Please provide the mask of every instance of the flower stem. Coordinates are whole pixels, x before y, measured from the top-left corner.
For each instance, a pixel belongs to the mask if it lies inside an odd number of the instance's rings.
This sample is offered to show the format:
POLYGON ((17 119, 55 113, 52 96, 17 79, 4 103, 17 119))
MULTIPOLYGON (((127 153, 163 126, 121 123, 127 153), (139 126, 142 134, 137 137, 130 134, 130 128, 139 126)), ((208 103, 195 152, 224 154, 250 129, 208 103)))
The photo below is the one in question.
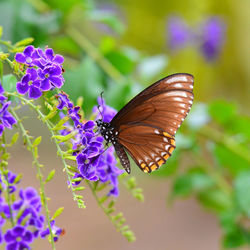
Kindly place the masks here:
POLYGON ((243 147, 235 142, 234 140, 212 128, 207 126, 206 126, 199 131, 198 132, 199 134, 223 146, 232 152, 245 160, 249 163, 250 163, 250 154, 248 150, 247 150, 243 147))
POLYGON ((90 188, 93 194, 93 195, 97 202, 99 206, 104 212, 106 215, 110 220, 115 227, 117 231, 120 231, 120 227, 115 222, 112 217, 107 211, 106 209, 100 201, 95 190, 93 186, 89 181, 85 179, 85 181, 90 188))
POLYGON ((90 57, 94 59, 107 74, 118 83, 122 81, 124 78, 124 76, 103 56, 87 38, 81 33, 76 29, 72 27, 67 27, 66 30, 67 35, 77 43, 90 57))
POLYGON ((45 194, 45 189, 41 167, 40 163, 38 161, 35 150, 29 137, 21 121, 16 113, 13 108, 10 108, 10 110, 13 115, 17 121, 18 124, 24 137, 31 152, 33 157, 34 163, 36 167, 37 172, 40 185, 40 189, 42 201, 44 205, 46 213, 46 217, 50 233, 51 239, 51 243, 53 250, 55 249, 54 239, 50 222, 50 217, 49 212, 46 195, 45 194))
MULTIPOLYGON (((10 212, 10 220, 13 228, 15 224, 14 222, 12 210, 11 206, 10 189, 10 185, 8 176, 8 172, 6 173, 5 174, 4 168, 7 169, 7 165, 8 163, 5 164, 4 161, 1 161, 1 171, 5 177, 5 179, 7 183, 7 201, 10 212)), ((3 144, 5 144, 5 134, 3 130, 2 139, 3 144)), ((3 147, 2 148, 3 154, 6 154, 6 150, 5 146, 3 147)))
MULTIPOLYGON (((67 175, 68 183, 69 181, 69 186, 72 192, 73 198, 74 200, 78 200, 78 195, 74 192, 74 188, 72 184, 70 175, 70 171, 68 168, 68 166, 64 158, 64 153, 60 146, 55 137, 55 132, 54 134, 53 128, 49 121, 45 118, 45 115, 41 112, 39 108, 30 101, 26 99, 20 95, 15 93, 6 93, 9 95, 14 96, 18 98, 27 105, 29 105, 39 116, 43 122, 44 122, 48 129, 51 134, 51 136, 53 139, 55 143, 57 150, 57 152, 61 159, 65 170, 67 175)), ((81 208, 85 208, 85 205, 82 204, 81 208)), ((80 206, 79 203, 78 206, 80 206)))

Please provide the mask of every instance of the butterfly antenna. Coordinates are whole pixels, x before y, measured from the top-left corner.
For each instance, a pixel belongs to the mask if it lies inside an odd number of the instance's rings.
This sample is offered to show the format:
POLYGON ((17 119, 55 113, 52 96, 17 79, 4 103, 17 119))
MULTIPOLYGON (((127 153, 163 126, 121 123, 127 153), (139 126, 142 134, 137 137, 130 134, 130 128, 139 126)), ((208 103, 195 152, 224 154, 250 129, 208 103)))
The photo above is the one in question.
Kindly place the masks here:
POLYGON ((100 95, 101 99, 101 105, 102 106, 98 105, 98 109, 100 114, 102 118, 102 121, 104 119, 103 114, 101 111, 100 107, 102 107, 102 111, 104 108, 103 94, 105 92, 102 91, 100 95))

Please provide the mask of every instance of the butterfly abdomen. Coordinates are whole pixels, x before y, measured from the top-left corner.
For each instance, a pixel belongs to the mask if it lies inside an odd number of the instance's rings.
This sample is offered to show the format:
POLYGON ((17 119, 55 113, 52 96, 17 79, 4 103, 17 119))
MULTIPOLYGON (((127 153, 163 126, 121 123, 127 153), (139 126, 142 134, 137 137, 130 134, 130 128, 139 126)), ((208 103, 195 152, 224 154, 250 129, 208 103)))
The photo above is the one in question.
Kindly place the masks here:
POLYGON ((127 155, 125 151, 123 146, 120 143, 116 142, 117 143, 113 144, 114 147, 117 155, 123 167, 126 171, 129 175, 130 173, 130 163, 127 155))

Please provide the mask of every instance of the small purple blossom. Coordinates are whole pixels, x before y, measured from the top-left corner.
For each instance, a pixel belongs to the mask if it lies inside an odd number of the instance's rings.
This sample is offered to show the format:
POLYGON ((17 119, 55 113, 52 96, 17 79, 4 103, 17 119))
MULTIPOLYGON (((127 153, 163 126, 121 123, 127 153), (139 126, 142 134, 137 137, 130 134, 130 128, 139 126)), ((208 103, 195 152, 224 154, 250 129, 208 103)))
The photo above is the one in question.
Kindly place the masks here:
POLYGON ((5 190, 9 189, 7 190, 9 191, 7 192, 12 193, 16 191, 16 187, 15 185, 20 182, 14 183, 16 179, 17 175, 13 173, 10 171, 9 170, 7 176, 0 173, 0 184, 1 190, 0 188, 0 195, 2 191, 1 189, 5 190))
POLYGON ((11 101, 7 101, 7 98, 3 95, 4 91, 3 87, 2 86, 0 81, 0 136, 1 136, 5 128, 12 129, 12 126, 17 123, 16 122, 15 118, 12 115, 8 110, 9 105, 10 107, 11 101))
POLYGON ((24 49, 23 53, 17 53, 15 57, 15 60, 20 63, 27 64, 29 66, 34 66, 33 61, 36 57, 34 56, 35 48, 31 45, 28 46, 24 49))
POLYGON ((195 27, 188 25, 185 20, 179 17, 175 16, 168 19, 167 28, 167 40, 168 46, 172 51, 176 51, 180 49, 184 48, 188 46, 192 46, 199 49, 206 60, 210 62, 215 60, 218 56, 221 51, 223 44, 225 40, 225 22, 220 18, 216 16, 211 17, 206 19, 195 27))
POLYGON ((204 56, 208 61, 212 61, 216 59, 218 56, 222 48, 225 38, 225 24, 222 19, 221 19, 217 17, 211 17, 205 21, 201 28, 201 51, 204 56))
MULTIPOLYGON (((81 121, 81 117, 79 113, 79 107, 75 107, 66 94, 62 92, 58 96, 59 103, 57 107, 61 110, 66 107, 68 115, 73 123, 73 127, 68 124, 67 123, 67 127, 60 132, 64 135, 69 133, 69 131, 77 133, 75 137, 72 141, 73 146, 71 147, 76 151, 72 154, 76 156, 76 158, 78 173, 75 174, 74 178, 79 178, 86 179, 90 181, 94 181, 109 182, 112 187, 111 192, 110 190, 109 195, 117 196, 119 194, 118 187, 118 176, 124 172, 116 167, 117 162, 114 156, 114 151, 113 146, 105 151, 103 145, 104 138, 98 135, 94 130, 96 126, 95 122, 90 120, 84 123, 81 121)), ((98 116, 103 118, 107 122, 111 121, 111 120, 115 115, 117 113, 116 110, 106 105, 104 101, 100 98, 98 98, 98 102, 100 106, 101 115, 99 114, 98 107, 94 107, 93 112, 98 116)), ((81 181, 78 181, 73 184, 78 185, 81 181)))
MULTIPOLYGON (((59 236, 63 233, 63 229, 60 228, 55 225, 55 220, 51 220, 53 221, 50 221, 50 223, 52 231, 53 236, 55 243, 58 239, 58 235, 59 236)), ((46 236, 50 234, 49 228, 46 228, 45 230, 40 233, 41 237, 41 238, 45 238, 46 236)))
MULTIPOLYGON (((0 195, 0 214, 5 216, 0 216, 0 243, 6 242, 6 249, 30 249, 30 245, 34 238, 41 237, 41 232, 45 231, 47 227, 45 221, 45 217, 41 214, 41 210, 42 206, 40 197, 35 189, 31 187, 28 187, 24 189, 20 189, 19 193, 19 197, 16 197, 14 202, 10 205, 6 202, 5 197, 7 195, 0 195), (14 222, 15 226, 3 233, 3 226, 7 220, 9 220, 11 217, 14 222)), ((2 174, 0 176, 0 183, 1 191, 11 193, 16 196, 14 192, 16 190, 16 186, 14 186, 20 182, 16 182, 16 174, 9 171, 7 176, 2 174), (9 185, 9 188, 6 186, 9 185)), ((55 226, 53 221, 53 228, 56 229, 55 235, 57 241, 59 234, 59 229, 55 226)))
POLYGON ((173 16, 169 18, 167 24, 167 41, 168 45, 171 50, 175 50, 183 48, 188 45, 192 38, 192 33, 190 29, 184 20, 179 17, 175 16, 173 16))
POLYGON ((20 63, 25 64, 28 66, 26 73, 22 78, 20 82, 17 83, 17 90, 19 94, 24 94, 28 93, 29 98, 37 99, 41 96, 43 92, 51 90, 55 88, 61 88, 64 82, 62 66, 64 60, 62 56, 54 53, 52 49, 46 47, 45 51, 39 48, 35 48, 32 46, 27 46, 23 53, 16 53, 15 60, 20 63))
POLYGON ((106 104, 103 98, 99 97, 98 96, 97 103, 98 101, 98 106, 95 106, 93 109, 93 113, 97 115, 96 119, 101 119, 105 122, 110 122, 115 115, 116 115, 117 111, 113 108, 107 105, 106 104), (99 109, 98 111, 98 107, 99 105, 99 109), (99 113, 101 112, 101 114, 99 113), (100 109, 100 112, 99 111, 100 109))
POLYGON ((117 167, 116 168, 117 163, 116 159, 114 155, 114 150, 113 146, 111 146, 102 154, 99 160, 97 167, 97 174, 101 182, 105 182, 110 181, 110 183, 113 187, 110 191, 108 195, 118 196, 119 195, 118 182, 118 176, 124 173, 124 170, 122 170, 117 167))
POLYGON ((23 226, 19 225, 18 225, 13 228, 8 230, 4 236, 4 238, 7 244, 6 249, 9 250, 16 250, 31 249, 30 246, 33 240, 33 233, 23 226))

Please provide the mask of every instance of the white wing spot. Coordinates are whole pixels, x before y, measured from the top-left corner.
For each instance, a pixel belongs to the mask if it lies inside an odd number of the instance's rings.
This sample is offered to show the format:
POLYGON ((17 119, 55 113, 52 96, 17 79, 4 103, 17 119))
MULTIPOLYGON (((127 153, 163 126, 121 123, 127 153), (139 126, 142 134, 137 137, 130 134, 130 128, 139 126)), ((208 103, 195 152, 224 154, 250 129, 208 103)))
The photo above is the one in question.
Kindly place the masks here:
POLYGON ((183 84, 179 83, 177 83, 171 86, 178 88, 182 88, 183 86, 183 84))
POLYGON ((175 96, 188 97, 187 93, 183 91, 169 91, 171 92, 167 92, 163 95, 168 96, 175 96))
POLYGON ((163 139, 164 142, 168 142, 168 140, 165 136, 163 139))
POLYGON ((165 149, 167 152, 169 148, 171 146, 169 145, 165 145, 165 149))
POLYGON ((176 77, 171 77, 171 78, 166 80, 165 83, 169 84, 175 82, 187 82, 187 77, 185 76, 174 76, 176 77))
POLYGON ((183 99, 179 97, 174 97, 173 100, 181 102, 183 101, 183 99))
POLYGON ((160 134, 160 131, 157 129, 154 130, 155 134, 160 134))

